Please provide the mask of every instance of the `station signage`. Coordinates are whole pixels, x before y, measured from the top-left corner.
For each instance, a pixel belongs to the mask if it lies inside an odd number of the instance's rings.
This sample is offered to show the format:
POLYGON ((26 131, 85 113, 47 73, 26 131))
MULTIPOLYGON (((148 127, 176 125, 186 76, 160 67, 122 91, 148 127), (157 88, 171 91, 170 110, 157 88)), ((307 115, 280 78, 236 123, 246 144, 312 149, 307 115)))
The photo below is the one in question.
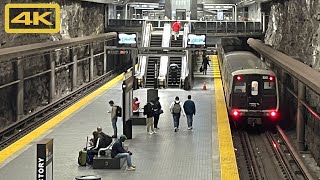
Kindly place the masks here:
POLYGON ((119 33, 118 36, 118 41, 119 39, 118 43, 121 45, 127 45, 136 46, 137 40, 137 35, 134 33, 129 34, 127 33, 119 33))
POLYGON ((206 43, 206 36, 204 35, 188 34, 188 45, 205 45, 206 43))
POLYGON ((53 180, 53 139, 43 139, 42 141, 38 142, 37 147, 36 166, 36 180, 53 180))
POLYGON ((116 55, 124 55, 129 54, 129 50, 107 50, 107 54, 116 55))

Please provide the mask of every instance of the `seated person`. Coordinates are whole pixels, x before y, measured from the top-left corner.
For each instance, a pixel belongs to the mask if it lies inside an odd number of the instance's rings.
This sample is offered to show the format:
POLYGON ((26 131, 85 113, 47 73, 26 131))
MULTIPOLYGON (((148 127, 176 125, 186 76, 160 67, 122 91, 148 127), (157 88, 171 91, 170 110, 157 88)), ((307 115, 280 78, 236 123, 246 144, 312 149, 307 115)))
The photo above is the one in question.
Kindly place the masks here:
POLYGON ((139 108, 140 102, 136 96, 133 100, 133 106, 132 104, 133 109, 133 113, 135 114, 139 114, 139 108))
POLYGON ((109 136, 110 138, 108 138, 108 135, 107 135, 102 132, 102 128, 98 128, 101 129, 101 132, 95 131, 93 133, 93 139, 91 141, 93 147, 89 150, 87 151, 88 161, 87 163, 89 164, 93 164, 93 157, 98 154, 100 148, 104 148, 108 147, 111 143, 112 141, 111 137, 109 136))
POLYGON ((131 152, 124 149, 123 146, 123 142, 128 138, 124 135, 121 135, 119 139, 114 143, 112 147, 111 156, 112 158, 116 158, 120 159, 122 158, 126 158, 127 162, 127 170, 132 171, 130 170, 135 170, 135 166, 131 163, 131 157, 132 153, 131 152))
POLYGON ((105 141, 100 142, 102 143, 104 143, 100 145, 104 147, 108 147, 112 142, 112 137, 108 135, 103 132, 101 127, 97 127, 97 132, 99 133, 98 137, 99 137, 105 141))

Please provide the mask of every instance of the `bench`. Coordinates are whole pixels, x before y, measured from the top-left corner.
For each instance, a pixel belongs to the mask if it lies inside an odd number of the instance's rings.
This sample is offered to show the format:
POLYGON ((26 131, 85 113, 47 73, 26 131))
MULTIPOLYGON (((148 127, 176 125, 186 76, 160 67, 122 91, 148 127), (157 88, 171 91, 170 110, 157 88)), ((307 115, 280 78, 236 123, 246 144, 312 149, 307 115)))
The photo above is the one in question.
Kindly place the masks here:
POLYGON ((132 125, 145 125, 147 124, 146 119, 143 115, 143 112, 139 112, 137 115, 136 113, 131 116, 130 119, 131 121, 132 119, 132 125))
MULTIPOLYGON (((114 158, 111 157, 111 150, 107 149, 107 148, 102 148, 108 150, 105 150, 106 152, 105 156, 101 156, 100 154, 101 148, 99 151, 98 155, 96 155, 93 159, 93 169, 121 169, 126 160, 125 158, 118 159, 114 158)), ((124 149, 126 150, 129 148, 126 146, 124 146, 124 149)), ((109 147, 111 146, 112 148, 111 144, 109 147)))

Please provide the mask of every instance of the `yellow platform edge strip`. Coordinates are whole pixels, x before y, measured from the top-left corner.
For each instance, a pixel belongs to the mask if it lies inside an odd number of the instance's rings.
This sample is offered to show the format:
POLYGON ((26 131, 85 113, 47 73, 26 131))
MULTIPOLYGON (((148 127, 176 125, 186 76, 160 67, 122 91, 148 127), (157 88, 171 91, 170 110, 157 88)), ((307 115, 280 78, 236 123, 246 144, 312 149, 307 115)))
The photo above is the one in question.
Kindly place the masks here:
POLYGON ((79 101, 74 104, 48 121, 39 127, 23 137, 17 141, 1 151, 0 152, 0 164, 2 163, 11 156, 36 139, 52 128, 56 125, 61 122, 73 113, 104 92, 113 86, 118 82, 123 79, 124 75, 123 73, 122 73, 107 83, 90 94, 86 96, 79 101))
MULTIPOLYGON (((239 177, 237 165, 234 149, 229 122, 224 95, 219 65, 218 59, 219 58, 215 55, 211 57, 213 63, 214 83, 215 88, 216 110, 217 119, 218 133, 219 149, 220 155, 221 177, 222 180, 239 180, 239 177)), ((215 179, 215 177, 212 178, 215 179)))

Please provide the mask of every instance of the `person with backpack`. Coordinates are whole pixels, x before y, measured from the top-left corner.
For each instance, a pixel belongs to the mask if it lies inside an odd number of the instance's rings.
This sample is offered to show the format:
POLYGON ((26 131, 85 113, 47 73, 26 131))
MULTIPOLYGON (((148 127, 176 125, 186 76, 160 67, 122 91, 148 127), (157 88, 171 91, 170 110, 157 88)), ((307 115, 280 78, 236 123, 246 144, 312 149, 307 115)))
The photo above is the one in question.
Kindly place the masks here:
POLYGON ((116 106, 114 102, 111 100, 110 99, 109 104, 111 107, 111 111, 108 111, 108 113, 111 113, 111 117, 112 125, 114 132, 114 136, 113 134, 112 138, 117 138, 117 118, 118 120, 117 112, 118 106, 116 106))
POLYGON ((98 152, 100 148, 106 148, 108 146, 107 143, 107 139, 104 138, 98 131, 94 131, 93 134, 93 138, 92 142, 93 147, 87 152, 88 159, 87 163, 90 165, 94 164, 93 163, 93 159, 95 155, 98 155, 98 152))
POLYGON ((210 66, 208 57, 204 55, 202 56, 203 62, 202 63, 203 75, 207 75, 207 70, 208 66, 207 68, 208 64, 210 66))
POLYGON ((181 111, 184 117, 185 115, 185 113, 183 107, 182 109, 182 104, 179 100, 179 97, 178 96, 174 98, 176 99, 171 103, 170 108, 170 112, 172 113, 174 122, 174 130, 176 133, 179 129, 179 124, 181 113, 181 111))
POLYGON ((97 132, 100 134, 97 136, 101 138, 105 141, 103 141, 103 145, 104 147, 108 147, 112 142, 112 137, 108 135, 103 132, 101 127, 97 127, 97 132))
POLYGON ((154 127, 155 129, 159 129, 158 127, 159 117, 160 119, 160 114, 164 113, 163 112, 161 105, 159 101, 160 98, 158 97, 156 97, 154 105, 154 127))
POLYGON ((193 115, 195 115, 196 111, 195 104, 191 99, 191 95, 188 95, 188 100, 184 102, 183 108, 186 114, 188 126, 188 130, 189 130, 193 129, 192 125, 193 121, 193 115))
POLYGON ((143 114, 147 116, 147 133, 150 134, 155 134, 158 132, 154 131, 153 123, 154 124, 153 120, 154 112, 154 102, 152 99, 152 101, 147 103, 144 107, 144 111, 143 114), (150 129, 151 127, 151 131, 150 133, 150 129))

